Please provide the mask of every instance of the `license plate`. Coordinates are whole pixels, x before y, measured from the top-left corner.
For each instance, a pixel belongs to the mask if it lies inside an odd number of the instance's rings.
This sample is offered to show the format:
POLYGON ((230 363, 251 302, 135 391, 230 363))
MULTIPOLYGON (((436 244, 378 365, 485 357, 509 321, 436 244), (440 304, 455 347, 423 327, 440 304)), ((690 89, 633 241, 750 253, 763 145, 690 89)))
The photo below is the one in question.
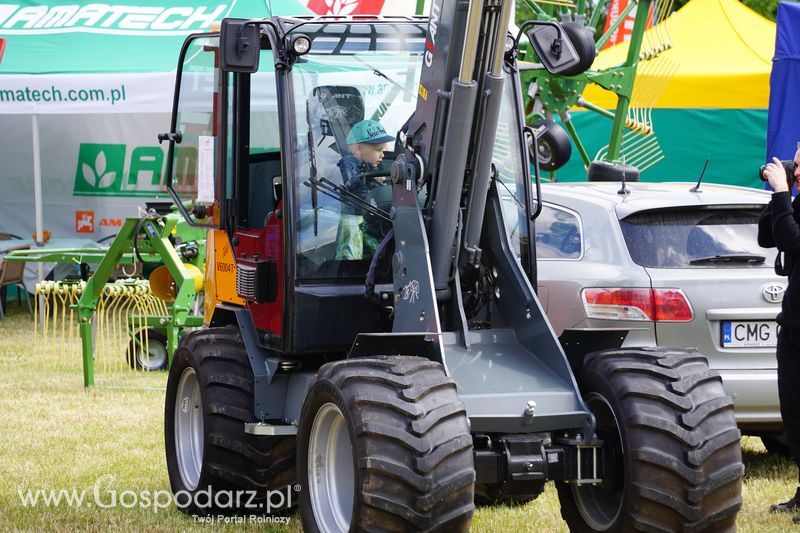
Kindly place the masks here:
POLYGON ((777 345, 777 335, 778 327, 776 321, 723 321, 721 325, 721 337, 722 347, 773 347, 777 345))

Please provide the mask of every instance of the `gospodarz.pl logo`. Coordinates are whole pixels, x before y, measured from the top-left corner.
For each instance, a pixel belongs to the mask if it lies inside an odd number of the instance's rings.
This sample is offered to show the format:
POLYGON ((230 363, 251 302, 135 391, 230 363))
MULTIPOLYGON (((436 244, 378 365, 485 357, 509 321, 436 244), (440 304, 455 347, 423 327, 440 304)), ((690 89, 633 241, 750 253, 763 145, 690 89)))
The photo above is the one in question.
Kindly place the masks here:
POLYGON ((154 512, 174 507, 198 513, 194 516, 196 521, 209 522, 260 523, 289 524, 289 517, 273 515, 296 505, 300 486, 290 485, 265 492, 250 490, 213 490, 209 487, 191 492, 182 490, 174 493, 168 490, 121 490, 115 487, 115 476, 108 474, 97 479, 91 489, 19 489, 18 494, 23 507, 38 507, 51 508, 55 507, 111 509, 121 507, 127 509, 139 508, 154 512), (225 511, 236 510, 234 517, 225 511))

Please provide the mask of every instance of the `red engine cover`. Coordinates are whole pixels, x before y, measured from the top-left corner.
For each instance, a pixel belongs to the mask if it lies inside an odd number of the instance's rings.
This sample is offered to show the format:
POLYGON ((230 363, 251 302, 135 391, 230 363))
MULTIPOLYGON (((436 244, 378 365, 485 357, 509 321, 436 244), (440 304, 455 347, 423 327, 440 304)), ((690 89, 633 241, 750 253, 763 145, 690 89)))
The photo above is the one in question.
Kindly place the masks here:
POLYGON ((244 256, 251 257, 257 254, 263 258, 273 262, 277 265, 278 280, 277 297, 274 302, 263 303, 248 302, 248 307, 252 315, 256 329, 265 330, 277 335, 282 335, 282 317, 284 290, 283 282, 284 276, 282 248, 283 250, 283 220, 274 214, 280 211, 283 206, 279 205, 275 212, 271 213, 264 229, 260 230, 241 229, 236 231, 234 235, 239 242, 234 248, 237 259, 244 256))

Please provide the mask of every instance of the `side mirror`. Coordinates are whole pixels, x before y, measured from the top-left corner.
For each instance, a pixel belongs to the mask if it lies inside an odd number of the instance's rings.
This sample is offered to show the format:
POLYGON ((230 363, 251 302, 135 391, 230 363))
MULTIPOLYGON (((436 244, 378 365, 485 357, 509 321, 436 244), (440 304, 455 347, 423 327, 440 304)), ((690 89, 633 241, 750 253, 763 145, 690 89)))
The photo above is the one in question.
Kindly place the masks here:
POLYGON ((540 22, 532 28, 526 34, 534 50, 545 69, 552 74, 558 74, 574 66, 580 61, 580 57, 571 41, 560 25, 554 22, 540 22))
POLYGON ((252 73, 258 70, 260 51, 260 29, 257 23, 249 22, 245 19, 237 19, 227 18, 222 20, 220 32, 220 54, 221 68, 226 71, 248 73, 252 73))

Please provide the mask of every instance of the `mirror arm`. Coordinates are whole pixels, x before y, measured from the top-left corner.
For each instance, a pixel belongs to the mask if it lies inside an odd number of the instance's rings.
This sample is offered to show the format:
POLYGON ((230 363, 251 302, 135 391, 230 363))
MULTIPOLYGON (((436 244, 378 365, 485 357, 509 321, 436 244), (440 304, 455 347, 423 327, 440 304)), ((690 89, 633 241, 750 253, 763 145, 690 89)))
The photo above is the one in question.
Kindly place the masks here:
POLYGON ((515 49, 519 44, 521 37, 528 28, 537 25, 552 26, 556 31, 557 37, 552 46, 555 47, 557 41, 559 49, 557 52, 553 48, 553 52, 558 54, 559 59, 561 54, 562 30, 561 26, 554 21, 534 20, 527 20, 519 29, 515 41, 515 49))
POLYGON ((284 70, 289 68, 290 64, 286 57, 285 49, 279 36, 280 31, 278 26, 272 19, 250 19, 244 22, 243 26, 253 24, 266 26, 264 34, 268 39, 271 49, 275 52, 274 57, 274 65, 277 70, 284 70))

